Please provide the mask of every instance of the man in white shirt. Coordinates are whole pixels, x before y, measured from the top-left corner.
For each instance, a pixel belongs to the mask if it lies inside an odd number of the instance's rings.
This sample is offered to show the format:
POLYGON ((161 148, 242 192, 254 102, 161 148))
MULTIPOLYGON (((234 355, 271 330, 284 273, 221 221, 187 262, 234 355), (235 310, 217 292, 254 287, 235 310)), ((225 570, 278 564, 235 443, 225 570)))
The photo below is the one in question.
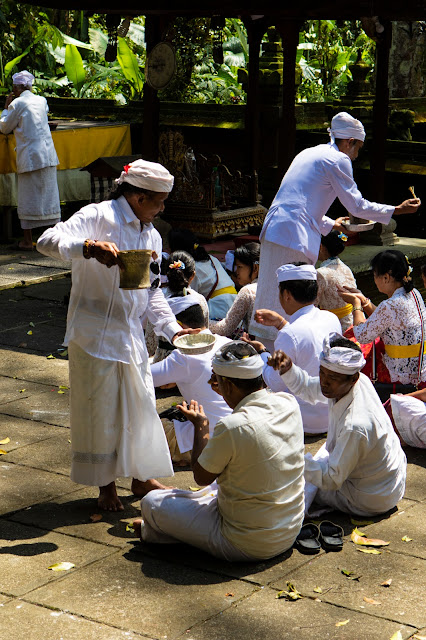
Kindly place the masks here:
POLYGON ((329 428, 326 443, 313 458, 309 453, 305 455, 305 475, 306 485, 305 508, 307 512, 314 498, 313 509, 329 510, 336 509, 348 513, 366 516, 381 514, 395 507, 404 494, 406 474, 406 458, 392 425, 369 378, 360 372, 365 363, 359 346, 337 334, 325 339, 320 361, 319 377, 313 378, 293 364, 290 358, 283 352, 276 352, 269 360, 270 366, 277 370, 291 391, 314 404, 326 397, 329 403, 329 428))
POLYGON ((263 361, 252 347, 239 340, 225 345, 215 353, 212 363, 212 382, 234 412, 217 422, 213 436, 209 438, 209 425, 201 406, 193 400, 188 408, 186 402, 178 408, 194 423, 194 439, 192 453, 192 465, 195 481, 206 488, 194 493, 189 491, 171 490, 150 492, 141 502, 142 518, 134 523, 136 531, 145 542, 168 543, 185 542, 229 561, 245 561, 274 557, 292 546, 303 522, 303 433, 299 408, 294 398, 286 393, 271 394, 264 389, 262 377, 263 361))
POLYGON ((173 176, 160 164, 138 160, 124 168, 111 200, 86 206, 67 221, 45 231, 38 241, 37 249, 46 255, 72 261, 72 286, 64 345, 68 344, 70 371, 70 401, 72 452, 71 479, 78 483, 100 487, 98 507, 113 511, 122 510, 123 506, 116 492, 115 479, 120 476, 133 477, 132 490, 138 497, 161 485, 151 478, 173 475, 167 442, 156 410, 154 390, 143 333, 142 318, 145 313, 159 335, 172 342, 174 336, 192 331, 182 331, 159 288, 162 247, 161 238, 152 223, 156 215, 164 209, 164 203, 173 186, 173 176), (119 288, 119 250, 148 249, 153 251, 150 265, 151 289, 126 290, 119 288))
MULTIPOLYGON (((298 265, 288 264, 280 267, 277 271, 280 304, 287 316, 289 321, 274 311, 263 309, 257 311, 255 319, 263 325, 275 326, 279 332, 274 344, 274 351, 283 350, 297 366, 303 368, 310 376, 317 376, 319 369, 319 359, 323 346, 324 338, 332 332, 341 332, 340 322, 335 314, 318 309, 314 304, 318 291, 316 269, 311 265, 298 265)), ((301 411, 305 433, 325 433, 328 428, 328 401, 324 398, 314 406, 302 399, 297 397, 301 411)), ((261 353, 265 363, 263 378, 272 391, 289 391, 279 373, 266 364, 269 354, 261 342, 254 341, 250 343, 261 353)))
POLYGON ((60 221, 61 213, 56 171, 56 167, 59 163, 48 124, 48 107, 45 97, 32 94, 33 75, 26 70, 13 75, 13 91, 7 96, 4 109, 0 118, 0 132, 8 134, 14 131, 16 143, 18 186, 18 214, 24 235, 23 242, 18 243, 16 248, 20 250, 33 250, 32 233, 33 228, 53 225, 60 221))
MULTIPOLYGON (((254 311, 266 308, 280 312, 278 297, 270 285, 276 270, 282 264, 299 261, 315 264, 318 258, 321 235, 326 235, 333 229, 344 232, 343 217, 333 221, 326 214, 336 196, 351 215, 388 225, 392 215, 415 213, 420 205, 420 199, 408 199, 396 207, 370 202, 362 197, 353 178, 352 161, 356 159, 365 139, 365 132, 362 123, 345 112, 339 112, 332 120, 329 131, 331 139, 330 144, 323 144, 304 150, 296 156, 284 177, 264 222, 261 234, 261 249, 258 287, 254 311)), ((263 340, 274 340, 277 332, 274 328, 260 325, 253 320, 248 331, 263 340)))
MULTIPOLYGON (((187 353, 182 353, 177 347, 164 359, 151 365, 151 371, 155 388, 175 382, 180 393, 189 405, 192 398, 197 398, 198 403, 203 406, 204 412, 209 422, 209 433, 211 437, 217 421, 233 412, 220 395, 213 390, 209 383, 211 376, 212 358, 217 350, 225 344, 231 341, 225 336, 216 336, 212 349, 204 353, 192 355, 187 353)), ((188 295, 168 298, 167 301, 178 322, 183 329, 200 329, 200 334, 212 335, 211 331, 205 326, 205 315, 199 303, 199 298, 193 293, 188 295)), ((171 451, 173 461, 182 460, 182 455, 188 453, 183 459, 189 461, 194 437, 194 426, 189 420, 182 422, 174 419, 174 429, 165 432, 167 437, 171 451), (176 450, 175 441, 177 445, 178 451, 176 450)))

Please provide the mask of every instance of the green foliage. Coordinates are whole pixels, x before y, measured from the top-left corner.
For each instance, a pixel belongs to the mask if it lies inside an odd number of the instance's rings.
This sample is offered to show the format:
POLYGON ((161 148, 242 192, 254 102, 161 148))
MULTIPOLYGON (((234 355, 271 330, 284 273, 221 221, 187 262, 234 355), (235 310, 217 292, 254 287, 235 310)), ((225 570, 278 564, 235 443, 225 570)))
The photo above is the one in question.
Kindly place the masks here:
POLYGON ((83 64, 83 60, 77 48, 74 44, 67 44, 65 50, 65 70, 69 81, 73 84, 78 96, 79 96, 86 79, 86 73, 83 64))
POLYGON ((297 95, 298 101, 321 101, 339 97, 345 93, 347 83, 352 79, 349 67, 357 60, 358 53, 361 53, 363 61, 374 69, 375 43, 367 37, 359 21, 348 21, 318 20, 305 22, 305 30, 299 34, 297 62, 300 80, 297 95))
POLYGON ((117 58, 124 76, 129 82, 131 86, 132 98, 136 92, 140 98, 141 96, 144 83, 144 75, 140 72, 139 63, 137 57, 132 51, 124 38, 118 37, 118 47, 117 58))

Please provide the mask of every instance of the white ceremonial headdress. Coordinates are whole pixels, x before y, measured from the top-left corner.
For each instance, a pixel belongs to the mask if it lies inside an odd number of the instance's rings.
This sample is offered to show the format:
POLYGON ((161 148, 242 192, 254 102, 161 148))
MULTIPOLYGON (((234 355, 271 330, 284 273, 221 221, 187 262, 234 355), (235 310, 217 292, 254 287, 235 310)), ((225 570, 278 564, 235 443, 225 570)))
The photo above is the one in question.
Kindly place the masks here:
POLYGON ((361 122, 346 112, 340 112, 332 118, 331 127, 327 129, 330 135, 331 142, 334 143, 335 139, 346 139, 353 138, 357 140, 364 141, 365 139, 365 130, 361 122))
POLYGON ((336 333, 331 333, 329 336, 324 338, 323 349, 319 357, 320 365, 330 370, 347 375, 352 375, 360 371, 366 363, 363 355, 360 351, 349 348, 336 346, 337 347, 330 347, 330 341, 332 341, 336 338, 341 338, 340 334, 336 333))
POLYGON ((12 75, 12 80, 14 85, 32 86, 33 82, 34 82, 35 78, 31 73, 25 70, 20 72, 19 72, 12 75))
POLYGON ((172 297, 166 299, 172 312, 175 316, 192 306, 201 304, 199 298, 192 294, 188 294, 188 295, 172 297))
POLYGON ((244 379, 253 379, 258 377, 262 374, 264 366, 264 361, 258 353, 254 353, 250 356, 245 356, 241 359, 234 355, 229 353, 224 357, 222 354, 227 351, 232 344, 241 344, 247 346, 247 343, 240 341, 233 341, 226 344, 215 353, 212 360, 212 368, 215 373, 224 377, 244 379))
POLYGON ((115 182, 119 185, 126 182, 140 188, 158 192, 165 192, 169 193, 173 188, 174 178, 164 166, 158 163, 146 161, 142 159, 139 159, 125 166, 119 178, 115 182))
POLYGON ((234 267, 234 257, 235 251, 233 250, 228 250, 225 255, 225 267, 227 270, 232 272, 234 267))
POLYGON ((296 266, 292 264, 285 264, 278 268, 276 272, 278 282, 282 282, 290 280, 306 280, 317 281, 317 272, 314 266, 306 264, 307 265, 296 266))

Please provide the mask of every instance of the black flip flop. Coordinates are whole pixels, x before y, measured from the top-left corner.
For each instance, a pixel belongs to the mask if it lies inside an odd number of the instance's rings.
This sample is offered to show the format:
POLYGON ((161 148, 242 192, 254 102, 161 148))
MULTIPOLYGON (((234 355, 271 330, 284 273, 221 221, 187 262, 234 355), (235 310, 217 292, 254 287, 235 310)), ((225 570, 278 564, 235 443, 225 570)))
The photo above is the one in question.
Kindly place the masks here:
POLYGON ((315 554, 319 552, 321 548, 319 537, 320 533, 318 527, 314 524, 309 523, 303 526, 302 527, 295 541, 294 546, 298 551, 304 554, 315 554))
POLYGON ((344 533, 342 527, 339 526, 329 521, 324 521, 320 523, 319 530, 319 539, 322 547, 327 551, 340 551, 343 546, 343 539, 344 533))

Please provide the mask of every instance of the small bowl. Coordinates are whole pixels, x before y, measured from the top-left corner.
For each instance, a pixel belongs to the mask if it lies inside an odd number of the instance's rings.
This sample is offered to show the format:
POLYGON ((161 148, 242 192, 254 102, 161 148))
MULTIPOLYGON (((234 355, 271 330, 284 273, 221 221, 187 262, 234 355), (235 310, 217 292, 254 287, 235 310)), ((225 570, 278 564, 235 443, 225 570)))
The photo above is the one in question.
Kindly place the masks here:
POLYGON ((375 222, 371 221, 365 222, 367 223, 353 224, 344 221, 342 224, 343 224, 348 231, 356 232, 360 232, 372 230, 374 228, 375 222))
POLYGON ((177 337, 172 344, 182 353, 189 355, 196 355, 206 353, 212 349, 216 341, 216 335, 199 333, 200 334, 189 334, 177 337))

